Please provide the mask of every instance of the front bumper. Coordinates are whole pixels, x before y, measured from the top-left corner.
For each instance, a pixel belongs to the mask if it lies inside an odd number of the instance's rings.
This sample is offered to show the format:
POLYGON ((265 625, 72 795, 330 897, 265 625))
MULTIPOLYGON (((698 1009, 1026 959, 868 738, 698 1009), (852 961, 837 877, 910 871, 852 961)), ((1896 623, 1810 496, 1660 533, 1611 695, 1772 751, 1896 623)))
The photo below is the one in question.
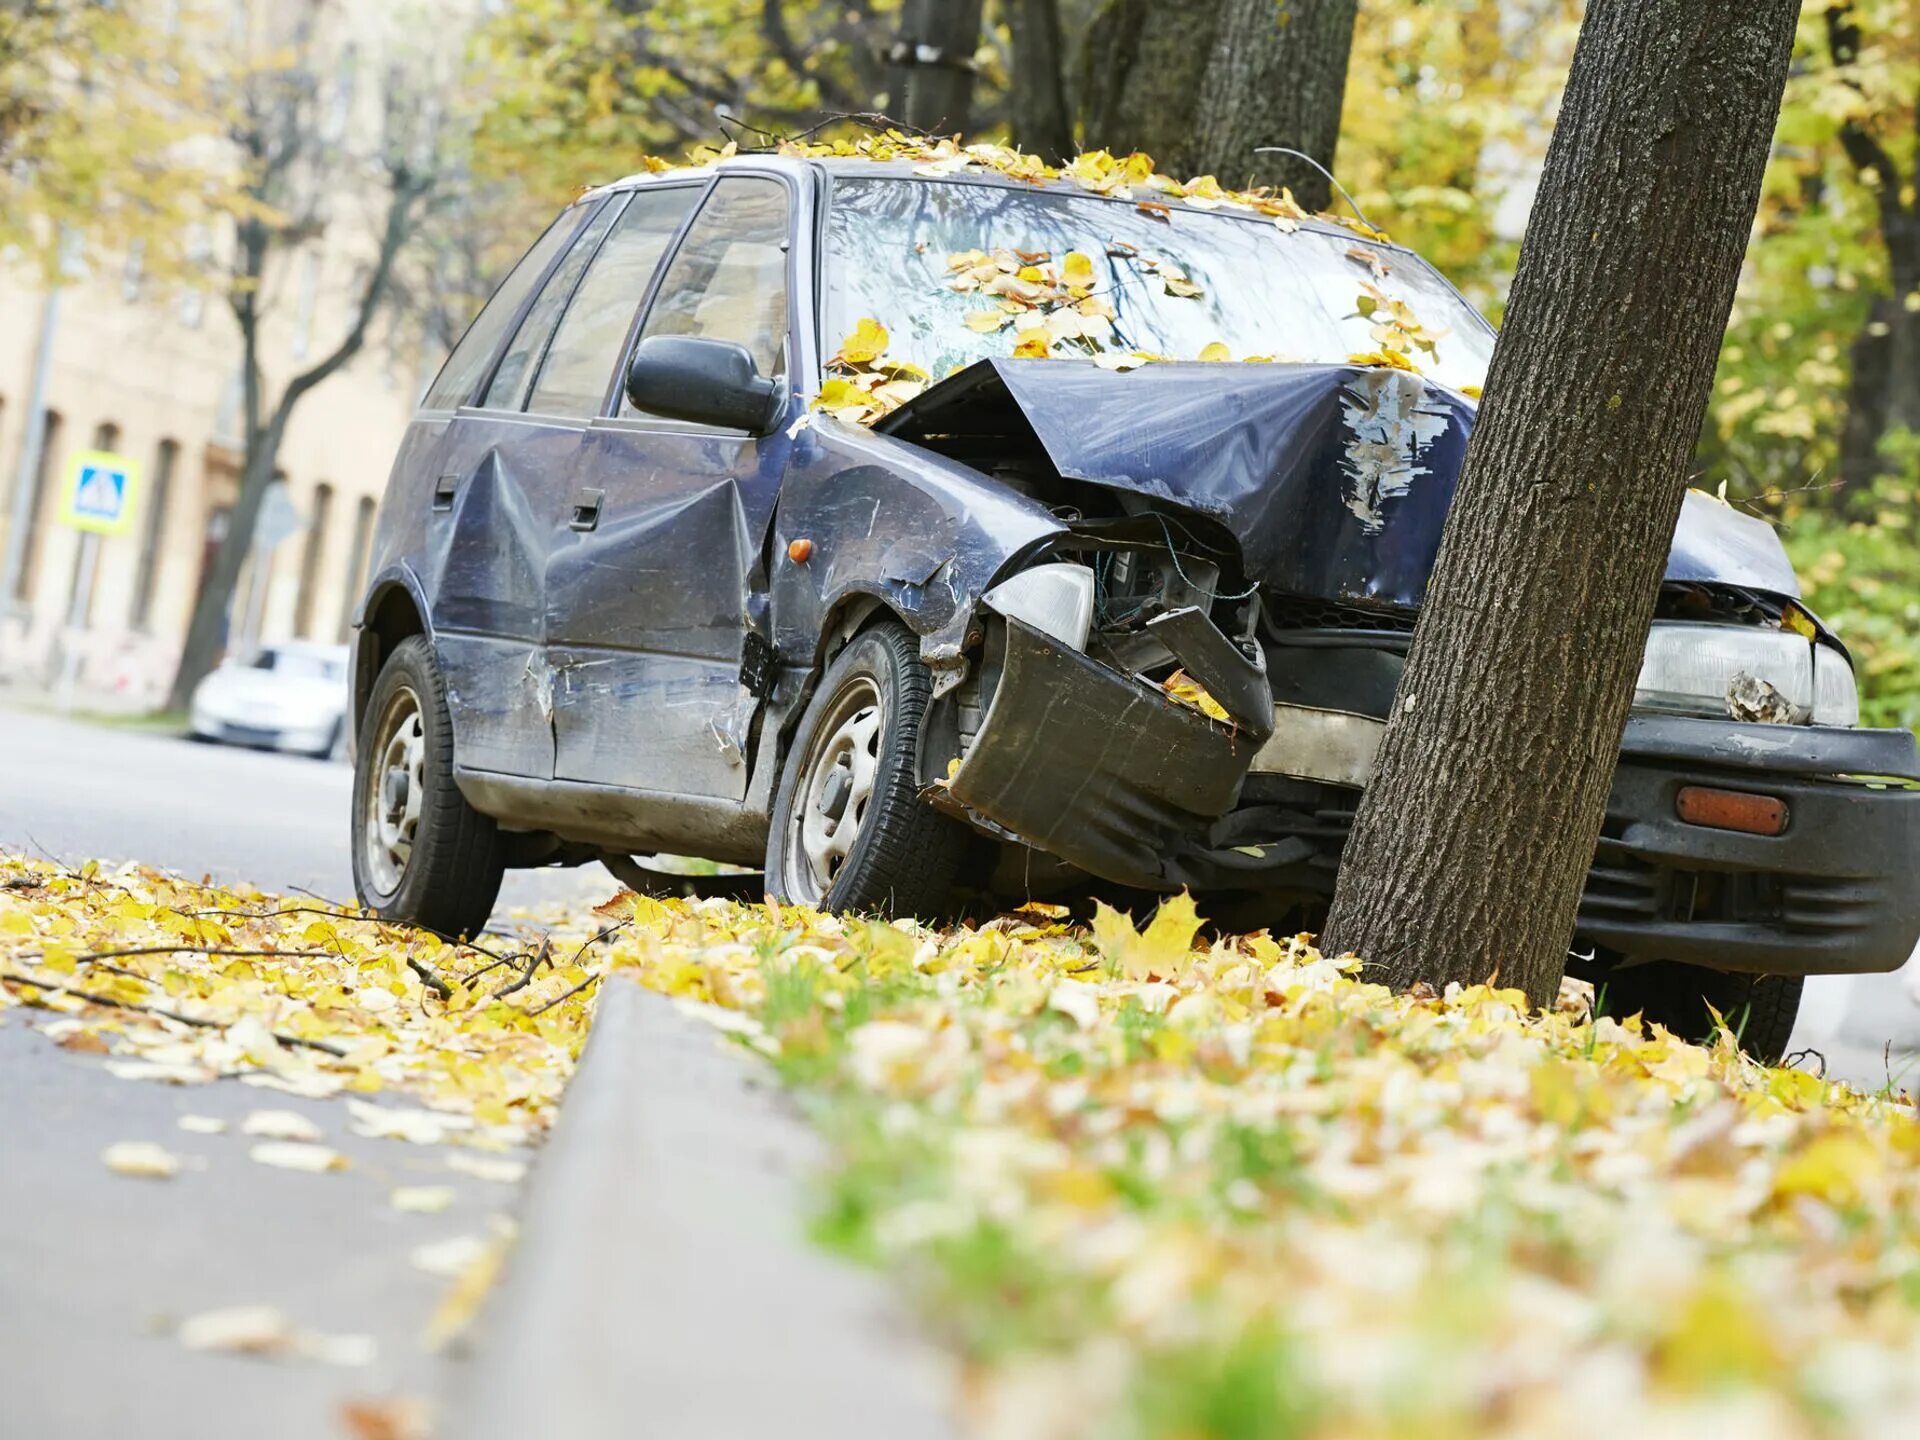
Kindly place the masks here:
MULTIPOLYGON (((1920 788, 1920 758, 1911 732, 1754 725, 1638 714, 1628 723, 1603 831, 1580 911, 1579 936, 1622 959, 1679 961, 1755 973, 1810 974, 1898 969, 1920 938, 1920 788), (1674 795, 1688 784, 1761 793, 1786 801, 1789 827, 1777 838, 1710 829, 1678 820, 1674 795)), ((975 815, 1104 880, 1149 890, 1198 889, 1285 892, 1305 902, 1329 897, 1359 791, 1348 786, 1249 776, 1252 740, 1016 622, 1008 622, 1005 664, 978 733, 948 785, 948 796, 975 815)))
POLYGON ((323 724, 275 725, 236 722, 209 712, 196 710, 191 716, 189 728, 192 735, 198 738, 249 748, 306 754, 317 754, 330 750, 335 740, 338 722, 330 721, 323 724))

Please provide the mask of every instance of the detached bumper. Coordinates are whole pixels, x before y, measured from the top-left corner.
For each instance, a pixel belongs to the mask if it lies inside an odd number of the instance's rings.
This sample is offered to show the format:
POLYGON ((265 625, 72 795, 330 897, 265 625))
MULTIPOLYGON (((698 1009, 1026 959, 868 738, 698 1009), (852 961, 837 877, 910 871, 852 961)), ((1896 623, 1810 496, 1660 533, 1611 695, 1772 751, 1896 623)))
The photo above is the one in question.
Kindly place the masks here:
POLYGON ((1005 663, 978 736, 948 786, 950 796, 1040 848, 1105 879, 1144 888, 1176 888, 1185 882, 1173 857, 1233 806, 1255 746, 1197 712, 1058 643, 1018 621, 1008 620, 1005 663))
MULTIPOLYGON (((1807 974, 1888 971, 1905 963, 1920 935, 1920 788, 1920 755, 1911 732, 1752 725, 1678 717, 1636 716, 1630 721, 1579 919, 1581 939, 1627 959, 1671 960, 1755 973, 1807 974), (1689 784, 1772 796, 1788 807, 1785 833, 1767 837, 1685 823, 1676 814, 1676 793, 1689 784)), ((1264 791, 1246 780, 1255 749, 1250 739, 1016 622, 1009 622, 1006 662, 980 730, 948 788, 952 799, 1041 849, 1108 881, 1136 887, 1285 891, 1304 899, 1329 896, 1358 789, 1261 775, 1264 791)))

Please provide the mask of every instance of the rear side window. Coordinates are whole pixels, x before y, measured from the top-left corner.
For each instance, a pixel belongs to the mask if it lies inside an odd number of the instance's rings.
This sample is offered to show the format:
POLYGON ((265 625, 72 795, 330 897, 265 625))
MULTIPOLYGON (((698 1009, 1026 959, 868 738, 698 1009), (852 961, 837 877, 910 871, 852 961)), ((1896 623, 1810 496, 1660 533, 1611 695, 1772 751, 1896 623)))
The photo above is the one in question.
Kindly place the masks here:
POLYGON ((565 307, 605 235, 617 217, 625 199, 618 197, 602 206, 584 228, 562 261, 552 272, 503 355, 482 404, 489 409, 519 409, 524 404, 533 374, 565 307))
POLYGON ((718 180, 671 262, 650 311, 643 334, 692 336, 732 341, 747 347, 763 375, 777 375, 783 371, 788 312, 786 270, 788 203, 786 187, 778 181, 749 177, 729 177, 718 180))
POLYGON ((700 192, 695 186, 637 191, 612 229, 577 290, 547 350, 527 407, 539 413, 590 417, 598 413, 635 312, 674 233, 700 192))
POLYGON ((429 409, 451 409, 466 403, 519 309, 580 222, 580 214, 571 208, 561 214, 507 276, 455 347, 428 392, 422 406, 429 409))

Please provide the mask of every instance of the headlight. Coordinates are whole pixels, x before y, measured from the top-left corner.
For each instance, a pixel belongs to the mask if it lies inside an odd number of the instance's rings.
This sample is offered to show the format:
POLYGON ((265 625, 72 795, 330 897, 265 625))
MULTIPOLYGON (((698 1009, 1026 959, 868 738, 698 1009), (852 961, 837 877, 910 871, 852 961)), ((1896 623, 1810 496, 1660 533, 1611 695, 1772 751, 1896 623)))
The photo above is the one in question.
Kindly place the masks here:
POLYGON ((1815 709, 1814 645, 1793 632, 1762 627, 1662 621, 1653 626, 1635 693, 1636 708, 1683 714, 1724 717, 1728 715, 1728 691, 1736 676, 1743 673, 1769 684, 1788 702, 1795 723, 1805 723, 1815 709))
POLYGON ((1035 566, 1013 576, 990 589, 982 597, 985 603, 1002 615, 1016 619, 1077 651, 1084 649, 1090 629, 1094 592, 1094 575, 1090 568, 1075 563, 1059 562, 1035 566))
POLYGON ((1850 662, 1840 651, 1831 646, 1815 643, 1813 647, 1814 702, 1812 709, 1813 723, 1825 726, 1858 727, 1860 715, 1856 679, 1850 662))

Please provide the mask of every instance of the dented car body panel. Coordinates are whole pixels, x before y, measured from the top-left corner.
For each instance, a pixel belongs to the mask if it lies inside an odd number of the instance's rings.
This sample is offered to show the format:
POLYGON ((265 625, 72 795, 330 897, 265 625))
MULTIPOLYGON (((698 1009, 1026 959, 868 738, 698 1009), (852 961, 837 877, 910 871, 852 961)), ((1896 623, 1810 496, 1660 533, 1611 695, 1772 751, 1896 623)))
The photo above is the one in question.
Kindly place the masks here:
MULTIPOLYGON (((974 882, 1011 901, 1040 883, 1199 890, 1269 902, 1275 921, 1325 903, 1395 690, 1478 409, 1468 390, 1340 354, 1258 364, 989 358, 966 364, 865 428, 816 408, 836 344, 829 208, 840 175, 886 167, 767 158, 720 164, 606 340, 604 394, 572 415, 487 404, 488 361, 465 389, 421 411, 395 460, 356 633, 356 716, 384 656, 409 626, 429 634, 445 678, 461 791, 512 835, 523 862, 662 849, 751 864, 764 854, 785 750, 827 664, 865 625, 892 619, 912 632, 933 680, 916 756, 923 798, 962 822, 1003 863, 974 882), (767 324, 766 286, 776 264, 787 291, 767 416, 747 429, 666 419, 623 405, 620 381, 712 199, 731 178, 778 181, 789 200, 789 231, 778 256, 725 252, 715 274, 755 277, 725 304, 680 306, 677 332, 767 324), (1005 585, 1041 566, 1065 575, 1048 616, 1022 612, 1005 585)), ((1920 765, 1911 735, 1816 724, 1744 724, 1711 695, 1719 718, 1635 713, 1581 914, 1582 935, 1618 963, 1664 959, 1780 974, 1893 968, 1920 932, 1920 765), (1780 795, 1793 817, 1783 835, 1734 835, 1679 821, 1673 806, 1683 784, 1780 795)), ((1822 653, 1828 682, 1845 652, 1796 602, 1799 588, 1773 530, 1707 496, 1687 496, 1667 563, 1661 615, 1723 626, 1742 641, 1790 630, 1822 653)), ((684 176, 629 181, 583 198, 570 234, 600 238, 586 216, 684 176)), ((999 219, 1060 188, 970 179, 995 191, 999 219)), ((558 254, 493 342, 497 352, 538 311, 533 296, 562 273, 558 254)), ((1372 270, 1421 268, 1416 256, 1376 244, 1372 270)), ((899 166, 889 183, 928 184, 899 166)))

